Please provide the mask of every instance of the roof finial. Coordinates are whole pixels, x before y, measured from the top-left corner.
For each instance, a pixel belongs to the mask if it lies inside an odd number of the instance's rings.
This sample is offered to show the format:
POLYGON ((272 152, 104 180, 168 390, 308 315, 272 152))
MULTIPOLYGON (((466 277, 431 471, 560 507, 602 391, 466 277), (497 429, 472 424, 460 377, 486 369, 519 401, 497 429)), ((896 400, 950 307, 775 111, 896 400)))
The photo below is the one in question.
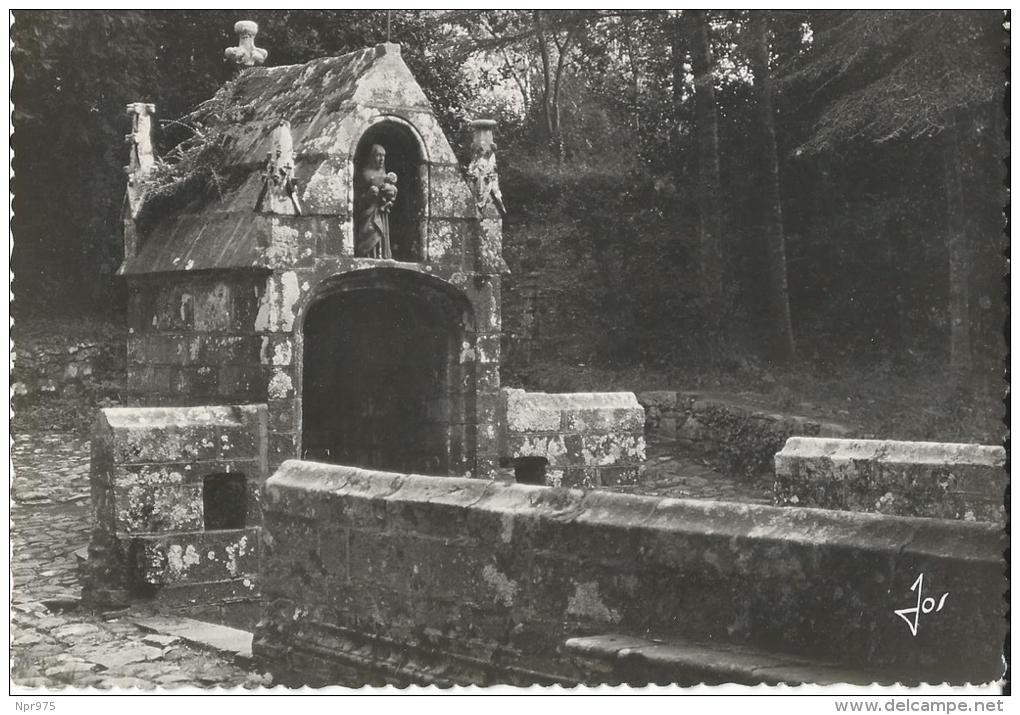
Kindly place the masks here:
POLYGON ((391 26, 392 10, 387 9, 387 19, 386 40, 387 44, 391 42, 391 26))
POLYGON ((254 39, 258 32, 258 25, 254 21, 241 21, 235 22, 234 29, 239 37, 238 46, 227 48, 224 53, 225 59, 233 62, 240 67, 248 67, 264 63, 268 54, 267 50, 255 46, 254 39))

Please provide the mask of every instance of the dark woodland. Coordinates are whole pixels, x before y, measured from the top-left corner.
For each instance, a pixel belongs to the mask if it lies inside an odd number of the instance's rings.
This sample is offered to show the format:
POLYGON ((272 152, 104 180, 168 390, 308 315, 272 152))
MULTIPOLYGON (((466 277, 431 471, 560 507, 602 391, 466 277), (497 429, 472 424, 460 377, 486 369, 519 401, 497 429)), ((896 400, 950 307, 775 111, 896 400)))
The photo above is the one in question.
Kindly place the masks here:
MULTIPOLYGON (((466 122, 480 115, 496 119, 506 216, 504 253, 511 272, 504 285, 504 383, 541 389, 703 387, 760 393, 783 408, 805 401, 860 422, 886 437, 1001 443, 1007 315, 1004 235, 1007 31, 998 11, 392 11, 389 30, 454 141, 467 139, 466 122)), ((126 102, 155 103, 157 154, 169 165, 194 128, 176 122, 231 77, 222 57, 238 18, 258 21, 269 65, 298 63, 379 43, 387 38, 386 11, 183 11, 17 11, 13 28, 13 307, 15 340, 44 340, 61 331, 115 332, 123 322, 124 287, 115 273, 122 258, 126 102)))

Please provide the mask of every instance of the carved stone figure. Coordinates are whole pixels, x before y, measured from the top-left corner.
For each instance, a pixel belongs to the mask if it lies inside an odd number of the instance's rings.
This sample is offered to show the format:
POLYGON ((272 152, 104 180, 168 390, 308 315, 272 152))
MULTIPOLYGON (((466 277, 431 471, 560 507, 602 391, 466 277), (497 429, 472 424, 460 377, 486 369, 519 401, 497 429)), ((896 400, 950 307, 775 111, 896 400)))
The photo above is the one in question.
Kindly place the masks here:
POLYGON ((248 67, 264 63, 268 54, 267 50, 256 47, 254 43, 258 30, 257 23, 250 21, 238 21, 234 26, 235 32, 239 35, 238 46, 227 48, 224 53, 225 59, 232 62, 240 67, 248 67))
POLYGON ((466 171, 472 180, 477 207, 481 212, 491 201, 501 216, 505 216, 505 209, 500 188, 496 159, 497 144, 492 140, 492 133, 496 123, 491 120, 474 120, 470 125, 474 133, 472 145, 472 159, 466 171))
POLYGON ((361 185, 360 196, 361 206, 358 216, 356 250, 356 256, 392 259, 389 223, 389 214, 395 202, 397 194, 397 177, 395 173, 385 171, 385 148, 380 145, 372 145, 367 165, 360 173, 361 185))
POLYGON ((271 141, 271 150, 268 154, 262 176, 263 185, 255 205, 255 210, 301 216, 302 212, 296 180, 294 176, 294 162, 293 139, 289 122, 281 119, 273 131, 271 141))
POLYGON ((155 112, 155 105, 150 103, 135 102, 127 104, 126 111, 132 122, 131 132, 125 136, 125 141, 130 147, 129 163, 125 168, 128 178, 127 194, 131 216, 136 218, 141 205, 144 193, 143 182, 156 166, 151 136, 152 118, 155 112))

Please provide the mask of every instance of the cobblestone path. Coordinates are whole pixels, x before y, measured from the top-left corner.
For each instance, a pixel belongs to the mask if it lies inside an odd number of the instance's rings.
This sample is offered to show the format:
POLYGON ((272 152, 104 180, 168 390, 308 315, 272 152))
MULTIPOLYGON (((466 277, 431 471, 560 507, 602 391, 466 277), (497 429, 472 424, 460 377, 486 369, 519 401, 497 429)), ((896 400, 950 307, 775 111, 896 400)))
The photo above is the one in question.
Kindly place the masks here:
POLYGON ((132 623, 132 611, 94 614, 80 609, 75 550, 87 544, 90 527, 90 507, 88 491, 89 447, 87 440, 64 434, 17 435, 11 452, 14 469, 11 510, 12 581, 11 640, 11 677, 14 685, 57 689, 69 686, 98 688, 251 687, 268 684, 261 677, 220 654, 197 649, 174 637, 145 632, 132 623))

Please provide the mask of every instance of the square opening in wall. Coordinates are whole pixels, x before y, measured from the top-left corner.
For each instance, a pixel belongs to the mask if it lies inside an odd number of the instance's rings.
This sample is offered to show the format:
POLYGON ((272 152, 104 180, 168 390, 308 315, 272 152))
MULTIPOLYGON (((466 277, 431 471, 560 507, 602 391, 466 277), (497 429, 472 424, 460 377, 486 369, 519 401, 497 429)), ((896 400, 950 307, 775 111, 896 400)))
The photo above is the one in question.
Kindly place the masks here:
POLYGON ((203 481, 204 526, 205 530, 239 529, 245 527, 247 507, 247 492, 246 479, 243 474, 220 473, 206 476, 203 481))
POLYGON ((515 481, 522 484, 545 485, 546 481, 546 469, 548 465, 548 460, 543 457, 518 457, 514 459, 514 467, 515 481))

